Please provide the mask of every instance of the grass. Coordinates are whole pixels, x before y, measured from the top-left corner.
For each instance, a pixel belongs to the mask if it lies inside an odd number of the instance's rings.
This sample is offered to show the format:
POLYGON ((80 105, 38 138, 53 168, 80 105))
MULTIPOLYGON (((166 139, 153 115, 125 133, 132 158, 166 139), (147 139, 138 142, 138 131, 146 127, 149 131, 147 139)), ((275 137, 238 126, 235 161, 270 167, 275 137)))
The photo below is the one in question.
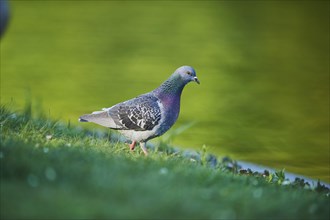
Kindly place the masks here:
POLYGON ((201 161, 189 159, 179 152, 173 153, 169 150, 151 152, 149 157, 145 157, 140 149, 130 152, 126 144, 110 141, 111 133, 103 133, 91 131, 50 120, 45 117, 31 118, 31 111, 20 114, 1 106, 1 147, 0 151, 1 173, 1 219, 89 219, 93 218, 140 219, 165 219, 170 218, 211 219, 329 219, 329 190, 321 187, 312 189, 303 184, 292 183, 285 185, 277 183, 284 174, 280 172, 276 174, 262 175, 229 169, 224 161, 213 167, 205 161, 206 148, 201 151, 201 161))

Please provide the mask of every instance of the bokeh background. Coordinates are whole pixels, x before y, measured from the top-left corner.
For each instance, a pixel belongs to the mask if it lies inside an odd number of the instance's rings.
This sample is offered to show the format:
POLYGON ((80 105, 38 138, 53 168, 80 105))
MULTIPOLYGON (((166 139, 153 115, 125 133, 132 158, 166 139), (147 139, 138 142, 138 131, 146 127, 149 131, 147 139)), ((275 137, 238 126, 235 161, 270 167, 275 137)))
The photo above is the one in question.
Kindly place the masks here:
MULTIPOLYGON (((179 66, 191 64, 196 70, 202 85, 190 84, 183 91, 181 114, 174 129, 191 122, 196 122, 193 126, 174 139, 172 145, 198 150, 205 144, 209 151, 220 156, 228 155, 237 160, 243 160, 286 170, 330 182, 329 177, 329 1, 158 1, 10 1, 10 20, 8 28, 1 40, 1 103, 17 109, 23 109, 27 101, 31 101, 35 111, 41 111, 55 119, 76 124, 79 116, 123 101, 154 89, 179 66)), ((95 125, 89 125, 93 129, 103 129, 95 125)))

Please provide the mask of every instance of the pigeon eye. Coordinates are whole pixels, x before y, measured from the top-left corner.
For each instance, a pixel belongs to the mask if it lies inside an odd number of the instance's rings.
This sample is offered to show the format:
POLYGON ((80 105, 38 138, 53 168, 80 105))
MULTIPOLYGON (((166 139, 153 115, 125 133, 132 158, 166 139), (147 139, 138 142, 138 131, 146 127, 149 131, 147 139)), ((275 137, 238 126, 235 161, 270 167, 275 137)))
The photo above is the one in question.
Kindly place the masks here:
POLYGON ((191 72, 187 71, 186 73, 191 76, 193 74, 191 72))

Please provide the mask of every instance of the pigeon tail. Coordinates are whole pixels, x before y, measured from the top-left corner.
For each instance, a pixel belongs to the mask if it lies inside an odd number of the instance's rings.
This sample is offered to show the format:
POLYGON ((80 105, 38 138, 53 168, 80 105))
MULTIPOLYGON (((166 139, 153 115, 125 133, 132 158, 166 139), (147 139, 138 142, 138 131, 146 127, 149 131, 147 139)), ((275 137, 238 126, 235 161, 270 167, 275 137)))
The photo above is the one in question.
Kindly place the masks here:
POLYGON ((93 114, 88 114, 80 116, 79 119, 80 122, 91 122, 107 127, 115 129, 117 128, 117 126, 113 120, 108 114, 107 111, 98 111, 96 112, 91 113, 93 114))
POLYGON ((78 121, 81 122, 89 122, 89 121, 82 118, 79 118, 78 121))

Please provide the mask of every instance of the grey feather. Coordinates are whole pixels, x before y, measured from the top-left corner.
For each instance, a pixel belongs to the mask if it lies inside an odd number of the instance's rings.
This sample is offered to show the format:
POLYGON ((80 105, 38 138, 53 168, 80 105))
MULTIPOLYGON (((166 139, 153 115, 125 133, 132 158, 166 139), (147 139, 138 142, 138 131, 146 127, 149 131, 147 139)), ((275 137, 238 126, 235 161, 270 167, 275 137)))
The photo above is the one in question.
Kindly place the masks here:
POLYGON ((148 95, 147 94, 138 97, 116 105, 108 109, 109 116, 113 119, 117 126, 117 129, 128 130, 143 131, 148 130, 152 130, 159 122, 161 118, 161 111, 158 103, 158 99, 154 96, 148 95))
POLYGON ((93 122, 100 125, 107 127, 113 127, 114 123, 113 122, 106 111, 100 111, 98 112, 93 112, 92 114, 88 114, 84 115, 79 118, 79 121, 86 122, 93 122))
POLYGON ((113 129, 120 130, 128 130, 141 131, 152 130, 159 122, 161 118, 161 111, 158 102, 158 98, 149 94, 145 94, 135 98, 116 105, 110 108, 106 109, 106 108, 101 111, 97 111, 90 114, 84 115, 79 118, 79 121, 84 122, 93 122, 113 129))

